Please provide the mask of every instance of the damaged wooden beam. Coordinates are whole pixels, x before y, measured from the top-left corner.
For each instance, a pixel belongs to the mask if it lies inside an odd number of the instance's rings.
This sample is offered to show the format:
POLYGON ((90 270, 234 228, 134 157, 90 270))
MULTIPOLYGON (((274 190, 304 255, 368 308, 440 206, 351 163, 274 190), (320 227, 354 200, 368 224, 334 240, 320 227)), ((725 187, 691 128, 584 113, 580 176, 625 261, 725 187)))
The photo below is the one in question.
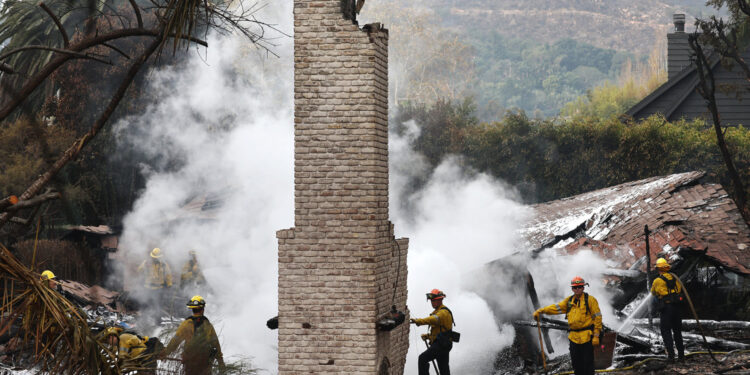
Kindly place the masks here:
MULTIPOLYGON (((705 320, 700 320, 700 325, 705 329, 709 329, 713 330, 720 329, 750 329, 750 321, 739 321, 733 320, 727 321, 705 320)), ((699 329, 696 320, 692 319, 686 319, 682 320, 682 330, 695 330, 699 329)), ((632 324, 638 327, 648 327, 649 325, 647 319, 631 319, 632 324)), ((657 318, 653 320, 655 325, 658 325, 660 320, 657 318)))
MULTIPOLYGON (((616 341, 634 348, 641 351, 648 351, 652 345, 648 342, 631 335, 618 332, 616 341)), ((568 326, 566 322, 542 318, 541 327, 547 329, 551 329, 564 331, 568 331, 568 326)), ((513 322, 514 325, 519 326, 523 326, 536 327, 537 323, 534 321, 518 320, 513 322)), ((614 331, 606 326, 602 326, 605 331, 614 331)))
POLYGON ((59 199, 62 195, 58 192, 46 192, 35 197, 27 200, 17 201, 17 203, 7 207, 2 211, 8 212, 12 212, 17 211, 22 209, 36 206, 40 204, 49 200, 55 199, 59 199))
MULTIPOLYGON (((526 280, 527 291, 531 300, 533 306, 535 310, 540 308, 540 304, 538 298, 535 288, 533 278, 528 269, 525 276, 526 280)), ((554 353, 554 351, 548 330, 545 327, 542 331, 542 335, 546 346, 549 353, 554 353)))

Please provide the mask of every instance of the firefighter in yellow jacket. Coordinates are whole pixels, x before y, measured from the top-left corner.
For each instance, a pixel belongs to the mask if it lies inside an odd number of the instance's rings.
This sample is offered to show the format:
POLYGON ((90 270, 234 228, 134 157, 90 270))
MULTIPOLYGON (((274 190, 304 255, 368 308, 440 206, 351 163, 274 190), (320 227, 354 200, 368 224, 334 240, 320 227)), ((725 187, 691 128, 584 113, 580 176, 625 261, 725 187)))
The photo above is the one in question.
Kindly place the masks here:
POLYGON ((172 287, 172 274, 169 265, 161 259, 163 254, 160 248, 154 248, 149 254, 151 258, 150 260, 144 260, 138 268, 137 271, 143 275, 145 289, 158 290, 172 287))
POLYGON ((584 286, 588 285, 579 275, 571 279, 571 287, 574 294, 557 303, 539 309, 534 312, 534 318, 538 320, 541 314, 555 315, 560 314, 566 314, 569 326, 569 348, 571 360, 575 375, 594 375, 594 363, 593 350, 594 346, 599 346, 599 335, 602 331, 602 316, 596 299, 584 292, 584 286))
POLYGON ((187 307, 192 310, 192 315, 184 320, 177 329, 175 336, 171 339, 166 348, 162 353, 162 357, 166 357, 183 344, 182 361, 185 375, 211 375, 211 364, 215 358, 218 362, 221 373, 225 370, 225 366, 219 341, 213 326, 204 315, 205 301, 201 296, 196 295, 188 302, 187 307))
POLYGON ((452 331, 454 323, 452 312, 447 307, 443 305, 443 300, 446 296, 443 292, 434 288, 431 292, 426 294, 427 298, 431 303, 434 310, 428 317, 420 319, 411 319, 410 322, 418 326, 423 325, 430 325, 430 330, 428 334, 423 334, 421 338, 429 344, 427 350, 420 354, 418 360, 418 375, 429 375, 429 365, 433 360, 437 361, 439 372, 442 375, 450 375, 449 360, 449 354, 452 348, 453 343, 449 334, 452 331))
POLYGON ((192 250, 189 253, 189 259, 183 267, 181 275, 180 288, 189 288, 196 289, 205 286, 206 281, 198 263, 196 251, 192 250))
POLYGON ((116 348, 118 360, 120 362, 123 373, 130 371, 138 371, 138 373, 150 374, 154 374, 156 369, 156 352, 160 350, 161 344, 156 338, 142 337, 129 330, 130 326, 127 323, 121 322, 117 326, 108 328, 102 334, 108 338, 108 343, 116 348))
POLYGON ((660 321, 660 329, 666 351, 670 361, 674 361, 674 348, 676 345, 679 361, 684 360, 684 346, 682 336, 680 310, 682 299, 682 286, 675 276, 669 272, 671 268, 665 258, 658 258, 654 267, 658 270, 659 276, 652 282, 651 293, 659 299, 660 321))

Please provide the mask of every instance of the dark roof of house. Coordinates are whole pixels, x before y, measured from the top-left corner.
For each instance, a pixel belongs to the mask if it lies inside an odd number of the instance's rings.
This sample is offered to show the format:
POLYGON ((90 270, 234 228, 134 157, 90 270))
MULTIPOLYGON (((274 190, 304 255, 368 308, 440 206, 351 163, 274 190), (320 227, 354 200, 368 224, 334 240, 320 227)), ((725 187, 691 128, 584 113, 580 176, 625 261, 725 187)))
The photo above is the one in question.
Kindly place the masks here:
MULTIPOLYGON (((699 117, 710 118, 710 114, 703 98, 696 90, 699 84, 699 77, 695 64, 691 64, 628 110, 625 114, 637 119, 645 118, 657 113, 662 114, 669 122, 685 118, 689 120, 699 117)), ((750 108, 743 100, 743 93, 750 88, 744 73, 739 68, 727 69, 721 65, 718 55, 712 54, 709 58, 709 65, 714 76, 717 88, 715 95, 718 108, 724 125, 750 124, 750 108), (721 87, 732 88, 736 91, 724 92, 721 87)), ((741 56, 746 59, 750 56, 750 49, 741 56)))
POLYGON ((522 232, 530 249, 550 248, 560 252, 573 253, 585 248, 601 254, 615 268, 626 269, 635 266, 637 270, 646 266, 635 263, 645 255, 644 226, 648 226, 652 233, 649 242, 653 265, 658 255, 668 257, 680 250, 705 252, 707 257, 738 273, 750 275, 750 227, 744 221, 736 205, 720 184, 700 182, 705 172, 688 172, 631 182, 533 206, 536 217, 522 232))

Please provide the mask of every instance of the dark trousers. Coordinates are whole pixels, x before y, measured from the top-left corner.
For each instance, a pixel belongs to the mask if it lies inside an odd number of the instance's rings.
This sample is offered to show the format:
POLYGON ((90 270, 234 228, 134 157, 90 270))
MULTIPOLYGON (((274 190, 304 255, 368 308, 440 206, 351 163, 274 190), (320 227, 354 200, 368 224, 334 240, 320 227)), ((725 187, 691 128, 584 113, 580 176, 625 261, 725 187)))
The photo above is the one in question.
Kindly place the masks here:
POLYGON ((428 349, 419 355, 418 362, 418 371, 419 375, 429 375, 430 371, 431 361, 436 360, 440 375, 450 375, 449 360, 449 353, 452 348, 452 343, 450 343, 448 347, 434 343, 428 349))
POLYGON ((684 356, 684 348, 681 330, 681 322, 679 305, 671 303, 669 304, 664 304, 660 314, 660 331, 669 357, 674 357, 674 347, 676 346, 679 356, 684 356))
POLYGON ((594 375, 594 360, 593 347, 591 341, 583 344, 577 344, 570 341, 569 343, 569 347, 571 362, 575 375, 594 375))

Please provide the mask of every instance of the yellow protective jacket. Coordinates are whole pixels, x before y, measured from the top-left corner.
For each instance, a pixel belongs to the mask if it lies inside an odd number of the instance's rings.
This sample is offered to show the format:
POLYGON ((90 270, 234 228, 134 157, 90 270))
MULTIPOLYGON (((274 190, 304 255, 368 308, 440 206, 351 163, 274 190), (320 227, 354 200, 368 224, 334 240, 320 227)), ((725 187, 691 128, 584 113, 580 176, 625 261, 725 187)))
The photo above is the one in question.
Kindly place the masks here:
POLYGON ((220 344, 214 328, 205 316, 192 316, 187 318, 181 323, 176 332, 174 337, 170 340, 163 355, 167 356, 172 353, 179 347, 181 343, 184 343, 182 357, 184 362, 187 359, 200 362, 204 361, 209 362, 214 358, 223 364, 223 355, 221 351, 220 344))
POLYGON ((574 295, 567 297, 557 304, 552 304, 541 309, 541 313, 550 315, 563 314, 567 314, 567 317, 570 331, 568 337, 571 342, 578 344, 582 344, 590 341, 593 336, 598 336, 602 329, 602 315, 596 299, 592 296, 583 293, 580 298, 572 299, 574 295), (587 313, 585 303, 583 299, 586 295, 588 298, 589 313, 587 313), (585 328, 592 327, 589 329, 585 328))
POLYGON ((414 322, 418 325, 429 325, 430 327, 428 338, 431 343, 435 341, 438 334, 442 332, 451 331, 453 326, 453 320, 451 312, 443 305, 441 305, 432 312, 431 315, 425 318, 418 319, 414 319, 414 322))
MULTIPOLYGON (((665 281, 659 277, 654 279, 650 292, 655 296, 661 300, 669 294, 670 292, 665 281)), ((682 291, 682 287, 679 281, 675 281, 675 288, 671 291, 679 295, 682 291)), ((668 272, 660 272, 660 276, 662 276, 669 280, 674 280, 676 279, 674 275, 668 272)))
POLYGON ((142 338, 134 334, 128 333, 124 333, 119 336, 119 357, 125 360, 134 359, 143 353, 147 349, 146 342, 148 341, 148 337, 142 338))
POLYGON ((189 260, 183 267, 181 275, 181 286, 185 286, 193 282, 199 285, 205 284, 205 278, 196 260, 189 260))
POLYGON ((146 259, 136 270, 144 276, 144 284, 147 289, 160 289, 172 286, 172 274, 169 265, 160 260, 146 259))

